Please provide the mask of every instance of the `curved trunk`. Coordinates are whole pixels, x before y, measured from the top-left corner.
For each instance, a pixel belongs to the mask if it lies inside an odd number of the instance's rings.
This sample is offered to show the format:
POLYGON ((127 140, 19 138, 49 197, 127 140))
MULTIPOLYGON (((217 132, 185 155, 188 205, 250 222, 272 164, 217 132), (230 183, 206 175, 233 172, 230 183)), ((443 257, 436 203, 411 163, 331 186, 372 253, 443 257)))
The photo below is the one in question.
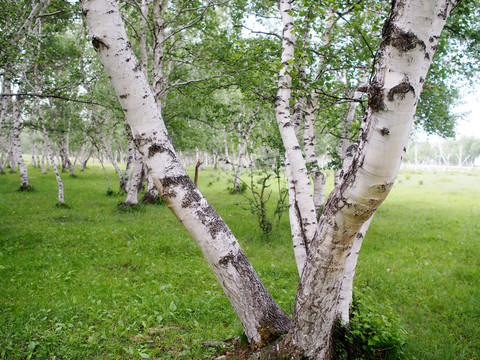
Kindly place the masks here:
POLYGON ((229 228, 195 186, 182 167, 170 142, 160 110, 128 40, 116 1, 112 0, 82 1, 83 11, 92 35, 92 42, 110 78, 132 130, 135 142, 144 159, 149 172, 166 203, 179 219, 196 242, 224 290, 241 321, 247 338, 252 344, 263 345, 279 334, 288 331, 289 319, 267 291, 237 242, 229 228))
POLYGON ((447 0, 394 1, 391 14, 385 23, 375 77, 370 84, 369 105, 356 149, 345 163, 341 182, 329 197, 316 234, 297 294, 289 345, 297 349, 299 353, 317 359, 326 359, 330 357, 332 328, 338 314, 337 309, 346 261, 361 228, 371 217, 390 191, 398 172, 412 126, 418 98, 446 18, 453 4, 447 0))

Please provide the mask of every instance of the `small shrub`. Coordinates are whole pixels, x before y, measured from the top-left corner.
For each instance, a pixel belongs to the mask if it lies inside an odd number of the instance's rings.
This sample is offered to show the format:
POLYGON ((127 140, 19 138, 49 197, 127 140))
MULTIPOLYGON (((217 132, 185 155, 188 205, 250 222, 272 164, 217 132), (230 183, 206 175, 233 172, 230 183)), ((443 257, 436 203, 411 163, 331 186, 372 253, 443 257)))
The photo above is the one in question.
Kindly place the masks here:
POLYGON ((399 321, 392 308, 387 304, 375 304, 374 300, 365 295, 365 293, 360 292, 354 294, 353 302, 350 313, 350 323, 346 326, 339 321, 336 323, 334 331, 334 349, 336 354, 336 358, 342 360, 355 360, 359 359, 376 360, 398 360, 404 358, 403 349, 407 332, 400 326, 399 321))
POLYGON ((244 182, 240 182, 237 187, 237 189, 232 188, 234 187, 229 187, 228 190, 230 194, 244 194, 248 187, 244 182))

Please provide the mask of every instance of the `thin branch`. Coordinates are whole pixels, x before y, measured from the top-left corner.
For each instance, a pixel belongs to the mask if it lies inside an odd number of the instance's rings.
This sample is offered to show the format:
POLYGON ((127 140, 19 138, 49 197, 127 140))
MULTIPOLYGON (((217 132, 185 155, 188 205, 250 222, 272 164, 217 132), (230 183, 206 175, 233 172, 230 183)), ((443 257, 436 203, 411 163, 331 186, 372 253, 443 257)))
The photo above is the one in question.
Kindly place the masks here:
POLYGON ((247 27, 246 26, 241 24, 236 24, 238 25, 234 25, 234 27, 244 28, 244 29, 248 30, 253 34, 263 34, 271 36, 274 36, 281 40, 282 40, 282 36, 279 35, 275 33, 259 31, 256 31, 247 27))

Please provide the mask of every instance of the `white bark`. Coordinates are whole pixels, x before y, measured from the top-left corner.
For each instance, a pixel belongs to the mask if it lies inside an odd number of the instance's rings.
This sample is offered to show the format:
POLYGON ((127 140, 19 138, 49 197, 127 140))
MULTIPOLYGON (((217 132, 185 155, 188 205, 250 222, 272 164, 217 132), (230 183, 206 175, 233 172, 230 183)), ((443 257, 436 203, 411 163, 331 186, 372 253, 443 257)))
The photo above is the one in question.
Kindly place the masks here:
POLYGON ((174 212, 197 243, 243 324, 246 336, 252 344, 261 345, 268 341, 276 334, 285 332, 289 325, 289 319, 268 293, 228 227, 194 185, 180 164, 168 136, 159 108, 156 103, 152 92, 128 41, 116 1, 112 0, 82 1, 83 10, 92 35, 92 41, 109 76, 131 128, 137 147, 144 157, 145 163, 156 185, 170 209, 174 212))
POLYGON ((317 359, 325 359, 330 356, 331 332, 337 313, 337 308, 347 257, 362 226, 370 218, 389 192, 398 172, 412 126, 417 102, 443 26, 453 3, 447 0, 394 1, 391 14, 385 25, 375 76, 370 86, 369 106, 366 121, 362 127, 357 150, 345 167, 341 183, 330 196, 319 224, 310 255, 297 294, 290 343, 304 355, 317 359))
POLYGON ((18 102, 20 101, 16 98, 13 102, 13 124, 12 135, 13 153, 15 161, 18 165, 20 175, 21 189, 27 189, 31 188, 28 177, 28 171, 25 162, 23 158, 22 150, 20 145, 21 119, 21 115, 18 102))
POLYGON ((143 162, 141 156, 137 150, 136 154, 129 188, 128 189, 127 196, 123 204, 126 205, 138 205, 138 193, 139 187, 142 181, 143 173, 143 162))
POLYGON ((241 174, 243 170, 245 155, 248 143, 250 136, 255 124, 255 120, 253 118, 251 122, 245 135, 241 146, 239 151, 238 162, 234 182, 234 190, 238 190, 239 182, 240 182, 241 174))
POLYGON ((315 152, 314 142, 315 138, 314 128, 315 118, 315 110, 318 100, 318 93, 314 91, 312 95, 311 101, 308 101, 305 111, 304 118, 304 147, 306 162, 314 187, 313 200, 317 216, 322 212, 325 201, 325 194, 326 180, 318 162, 315 152))
POLYGON ((61 178, 60 174, 53 158, 53 153, 47 131, 44 124, 42 110, 40 106, 41 105, 37 105, 37 110, 40 118, 42 122, 42 132, 44 140, 45 148, 46 151, 51 160, 54 173, 57 181, 58 189, 58 204, 64 204, 64 189, 63 182, 61 178))
POLYGON ((339 298, 337 308, 337 316, 342 320, 344 324, 348 324, 350 319, 350 309, 353 298, 353 285, 358 258, 363 240, 373 218, 373 216, 363 224, 354 241, 350 252, 347 256, 342 282, 339 294, 339 298))
POLYGON ((125 186, 125 181, 123 175, 123 174, 117 163, 115 158, 112 153, 110 144, 106 142, 105 137, 103 132, 100 132, 100 138, 102 146, 110 162, 111 162, 119 177, 120 187, 122 190, 125 186))
MULTIPOLYGON (((289 73, 294 55, 294 49, 295 37, 293 33, 293 17, 291 14, 291 3, 287 0, 280 0, 280 9, 283 25, 282 50, 281 61, 283 65, 279 75, 277 95, 275 106, 275 113, 279 129, 286 152, 286 164, 291 170, 286 174, 292 177, 287 181, 294 185, 296 203, 291 205, 290 208, 294 207, 298 213, 301 220, 301 224, 306 252, 308 253, 309 242, 313 239, 317 223, 316 214, 310 187, 309 176, 296 134, 295 127, 292 121, 289 104, 291 96, 291 77, 289 73)), ((297 268, 303 268, 298 263, 302 258, 297 259, 297 268)), ((301 243, 293 245, 298 247, 301 243)), ((293 201, 290 197, 289 201, 293 201)))

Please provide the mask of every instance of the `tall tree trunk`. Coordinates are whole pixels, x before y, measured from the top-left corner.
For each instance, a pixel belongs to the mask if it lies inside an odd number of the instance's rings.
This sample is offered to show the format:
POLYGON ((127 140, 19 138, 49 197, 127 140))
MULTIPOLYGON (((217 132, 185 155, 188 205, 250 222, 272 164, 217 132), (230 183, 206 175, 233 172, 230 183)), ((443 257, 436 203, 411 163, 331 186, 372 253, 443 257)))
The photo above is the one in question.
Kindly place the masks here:
MULTIPOLYGON (((282 47, 281 62, 283 65, 279 75, 277 95, 275 103, 275 113, 279 129, 286 152, 286 164, 291 168, 286 177, 290 175, 289 182, 294 185, 295 195, 295 203, 293 206, 298 212, 304 239, 303 243, 306 248, 307 255, 309 244, 315 233, 317 222, 315 208, 311 191, 308 173, 298 140, 294 124, 292 122, 289 103, 291 96, 291 77, 289 73, 291 69, 291 62, 294 57, 294 50, 295 36, 293 32, 293 20, 291 2, 287 0, 280 0, 279 3, 283 26, 282 47)), ((298 264, 299 259, 296 259, 298 268, 302 268, 298 264)))
POLYGON ((384 26, 375 77, 370 84, 369 105, 358 142, 358 147, 345 162, 341 182, 330 195, 324 210, 298 290, 289 342, 301 354, 317 359, 328 359, 331 353, 331 337, 333 325, 338 313, 339 296, 347 259, 352 250, 353 243, 365 222, 369 220, 390 191, 400 166, 412 127, 417 102, 446 18, 454 3, 448 0, 414 0, 408 1, 394 1, 391 13, 384 26))
POLYGON ((112 0, 98 0, 94 1, 82 1, 83 11, 92 35, 92 42, 110 78, 132 130, 135 142, 156 185, 170 209, 174 212, 197 243, 243 324, 245 334, 252 344, 263 345, 279 334, 287 332, 289 325, 289 318, 275 302, 267 291, 228 227, 194 185, 179 162, 168 136, 159 108, 156 103, 152 92, 128 41, 116 1, 112 0), (144 104, 140 109, 138 104, 144 104))

